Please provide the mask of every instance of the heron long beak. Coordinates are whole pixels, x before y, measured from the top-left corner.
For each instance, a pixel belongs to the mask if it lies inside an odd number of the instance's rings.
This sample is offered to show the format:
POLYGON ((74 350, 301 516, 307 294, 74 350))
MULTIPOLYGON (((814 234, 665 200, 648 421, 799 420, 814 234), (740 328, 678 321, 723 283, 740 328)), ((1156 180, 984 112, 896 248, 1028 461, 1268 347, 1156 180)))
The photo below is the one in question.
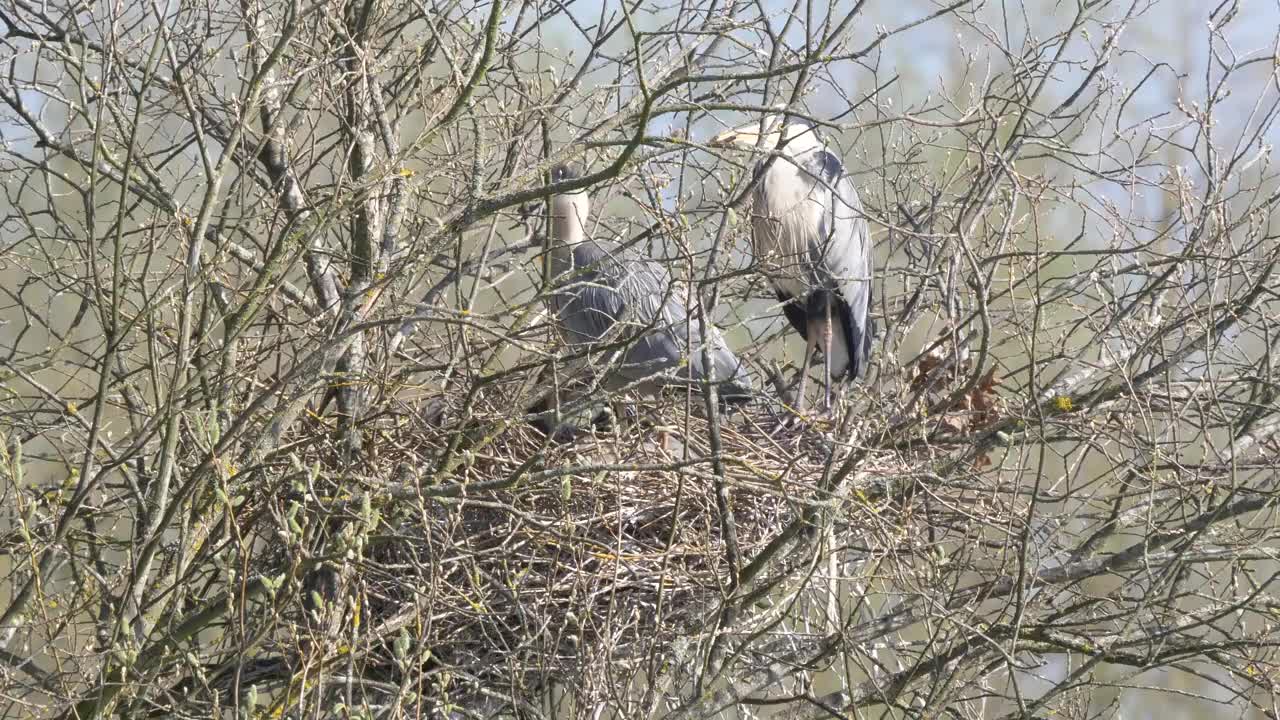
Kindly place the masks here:
POLYGON ((760 136, 760 124, 758 120, 747 125, 723 131, 715 136, 707 144, 712 147, 731 147, 735 146, 749 148, 755 147, 760 136))

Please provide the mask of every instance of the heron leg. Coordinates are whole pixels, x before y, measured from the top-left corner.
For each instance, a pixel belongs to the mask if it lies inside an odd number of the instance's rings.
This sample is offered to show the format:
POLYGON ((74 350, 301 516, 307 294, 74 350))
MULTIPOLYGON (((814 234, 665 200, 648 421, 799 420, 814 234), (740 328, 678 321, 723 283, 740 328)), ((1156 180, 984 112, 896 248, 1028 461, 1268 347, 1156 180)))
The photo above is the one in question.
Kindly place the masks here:
POLYGON ((558 394, 554 388, 539 396, 535 402, 526 408, 526 415, 530 418, 530 423, 545 435, 550 436, 554 433, 558 424, 558 415, 559 399, 558 394))
POLYGON ((650 399, 649 405, 658 413, 655 419, 659 448, 664 453, 669 453, 669 433, 661 413, 663 396, 659 388, 653 388, 650 392, 646 393, 650 399))
POLYGON ((811 331, 809 332, 803 362, 800 369, 800 383, 797 397, 795 405, 797 412, 802 412, 806 406, 806 396, 809 364, 811 363, 813 353, 818 343, 818 334, 812 331, 816 329, 811 327, 811 331))

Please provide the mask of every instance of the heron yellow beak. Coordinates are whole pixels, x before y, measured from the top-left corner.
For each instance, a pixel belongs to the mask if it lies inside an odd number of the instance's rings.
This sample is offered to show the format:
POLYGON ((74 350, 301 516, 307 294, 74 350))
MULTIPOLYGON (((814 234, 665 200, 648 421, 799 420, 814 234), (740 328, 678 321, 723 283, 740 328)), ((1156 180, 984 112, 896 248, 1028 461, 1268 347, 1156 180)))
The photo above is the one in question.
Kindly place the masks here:
POLYGON ((754 148, 759 137, 759 121, 750 125, 724 131, 713 137, 708 143, 709 147, 725 148, 737 146, 737 147, 754 148))
POLYGON ((771 115, 763 118, 754 119, 739 127, 724 131, 715 136, 708 144, 712 147, 737 147, 749 149, 760 147, 771 149, 777 145, 781 129, 783 124, 780 117, 771 115))

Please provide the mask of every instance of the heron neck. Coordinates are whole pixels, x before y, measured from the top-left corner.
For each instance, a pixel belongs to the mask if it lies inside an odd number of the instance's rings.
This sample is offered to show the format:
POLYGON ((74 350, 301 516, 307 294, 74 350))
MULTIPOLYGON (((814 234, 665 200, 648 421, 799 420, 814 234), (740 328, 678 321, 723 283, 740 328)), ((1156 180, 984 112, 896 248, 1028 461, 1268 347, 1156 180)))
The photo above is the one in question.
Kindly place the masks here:
POLYGON ((586 240, 586 226, 589 210, 589 202, 585 193, 553 196, 551 204, 552 216, 551 231, 556 244, 564 246, 573 246, 586 240))

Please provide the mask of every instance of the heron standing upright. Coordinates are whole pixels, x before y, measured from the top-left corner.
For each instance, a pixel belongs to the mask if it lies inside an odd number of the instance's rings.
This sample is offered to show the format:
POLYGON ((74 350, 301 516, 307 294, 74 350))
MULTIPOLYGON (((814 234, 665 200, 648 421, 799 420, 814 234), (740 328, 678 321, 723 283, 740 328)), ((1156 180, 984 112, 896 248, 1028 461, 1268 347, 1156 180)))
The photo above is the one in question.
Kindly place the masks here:
POLYGON ((782 114, 771 114, 758 121, 720 133, 709 143, 715 147, 740 146, 771 154, 755 163, 752 220, 752 246, 756 261, 773 288, 791 325, 807 340, 797 407, 803 410, 809 363, 814 350, 822 350, 825 406, 831 408, 831 380, 862 377, 869 362, 873 326, 869 315, 872 295, 869 230, 858 195, 839 158, 826 147, 812 122, 782 114))
MULTIPOLYGON (((721 401, 737 405, 750 399, 753 390, 742 363, 727 346, 716 326, 706 325, 707 353, 711 365, 704 363, 702 322, 690 315, 682 286, 675 284, 663 266, 633 249, 591 237, 588 229, 590 202, 585 188, 551 196, 551 274, 557 284, 549 300, 562 334, 571 348, 586 351, 617 346, 617 366, 608 368, 601 384, 610 391, 633 385, 646 394, 655 395, 666 385, 700 388, 705 380, 716 385, 721 401)), ((566 165, 558 165, 550 172, 554 184, 581 178, 580 172, 566 165)))

